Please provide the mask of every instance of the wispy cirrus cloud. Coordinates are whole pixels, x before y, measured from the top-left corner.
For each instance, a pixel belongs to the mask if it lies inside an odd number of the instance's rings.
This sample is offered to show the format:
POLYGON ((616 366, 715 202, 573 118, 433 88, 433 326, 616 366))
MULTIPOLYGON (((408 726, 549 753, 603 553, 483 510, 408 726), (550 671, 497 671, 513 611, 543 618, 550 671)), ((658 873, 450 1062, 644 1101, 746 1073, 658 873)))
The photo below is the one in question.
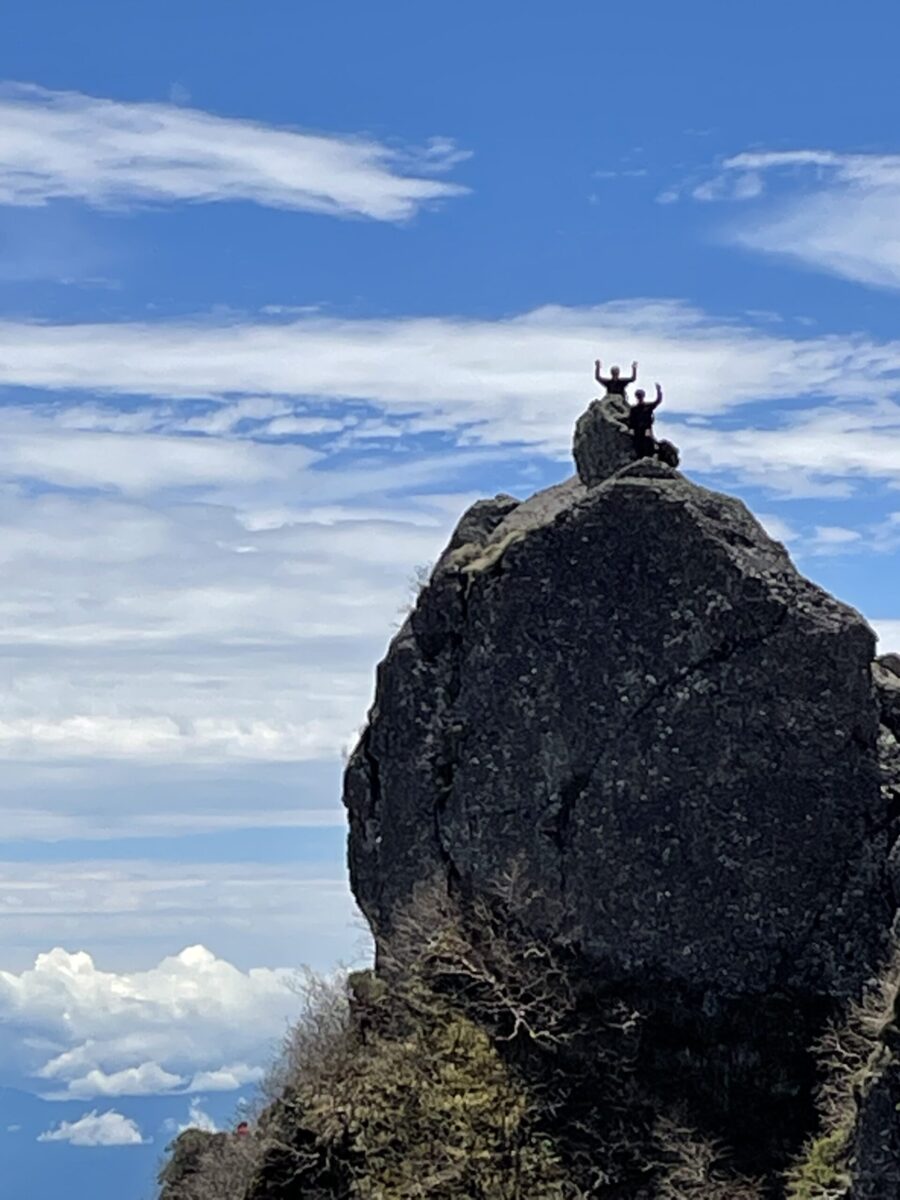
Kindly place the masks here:
POLYGON ((856 483, 866 478, 882 478, 893 488, 900 487, 900 403, 889 399, 878 402, 835 403, 799 409, 761 427, 730 428, 726 434, 716 426, 685 424, 678 430, 678 441, 696 469, 723 476, 731 475, 758 486, 777 489, 784 495, 850 496, 856 483))
POLYGON ((448 138, 434 138, 422 151, 403 149, 365 138, 303 132, 244 119, 224 117, 173 104, 124 102, 16 83, 0 86, 0 205, 38 206, 56 199, 75 199, 97 207, 128 207, 141 204, 202 203, 240 200, 277 208, 396 221, 407 219, 424 205, 464 193, 465 187, 435 178, 466 156, 448 138))
POLYGON ((699 201, 761 201, 761 205, 736 220, 726 233, 734 242, 747 248, 791 258, 807 266, 865 284, 891 288, 900 288, 900 154, 842 153, 829 150, 803 149, 798 150, 745 152, 725 159, 718 173, 687 189, 699 201))
MULTIPOLYGON (((580 308, 549 306, 507 318, 480 321, 449 316, 372 319, 306 317, 296 320, 169 321, 55 325, 18 321, 0 322, 0 384, 49 391, 76 389, 98 393, 229 403, 244 393, 263 415, 266 397, 309 397, 309 405, 275 407, 271 418, 322 416, 321 405, 362 401, 409 420, 413 430, 447 431, 473 425, 477 440, 569 443, 573 412, 593 393, 592 362, 599 353, 606 361, 640 359, 643 379, 663 379, 672 406, 684 414, 714 414, 753 402, 804 397, 891 395, 900 363, 900 341, 880 341, 859 335, 792 336, 738 321, 716 318, 679 301, 637 300, 580 308)), ((290 424, 271 433, 292 433, 290 424)), ((231 417, 253 417, 250 409, 231 417)), ((116 423, 134 419, 115 415, 116 423)))
POLYGON ((451 316, 378 320, 307 317, 296 319, 58 325, 0 322, 0 382, 49 393, 48 402, 0 414, 0 472, 13 479, 44 479, 58 487, 97 487, 136 495, 193 484, 195 498, 246 504, 265 487, 270 510, 283 509, 285 499, 323 504, 415 488, 454 491, 453 474, 501 457, 569 459, 572 420, 594 389, 589 366, 599 352, 606 361, 640 359, 643 380, 663 379, 667 398, 659 420, 690 454, 694 465, 795 495, 847 495, 857 478, 880 477, 900 485, 900 431, 896 403, 900 342, 856 334, 813 336, 763 322, 718 319, 681 302, 647 300, 577 308, 549 307, 497 320, 467 320, 451 316), (66 389, 94 392, 98 401, 70 403, 66 389), (715 423, 730 412, 728 437, 723 439, 715 423), (149 396, 152 402, 122 404, 122 397, 149 396), (428 439, 442 438, 438 454, 428 439))

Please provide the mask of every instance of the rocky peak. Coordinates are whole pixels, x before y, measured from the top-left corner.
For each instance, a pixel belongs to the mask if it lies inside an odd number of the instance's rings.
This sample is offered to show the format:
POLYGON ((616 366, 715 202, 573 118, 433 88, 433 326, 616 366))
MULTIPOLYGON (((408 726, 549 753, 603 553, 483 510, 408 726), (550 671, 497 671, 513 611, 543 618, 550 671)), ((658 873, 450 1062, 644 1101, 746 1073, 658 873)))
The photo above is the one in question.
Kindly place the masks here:
POLYGON ((514 862, 524 877, 518 917, 534 935, 564 951, 582 988, 629 996, 647 1015, 642 1068, 668 1104, 691 1107, 751 1165, 776 1166, 798 1150, 814 1119, 810 1043, 861 991, 884 959, 894 908, 889 862, 899 803, 900 766, 886 762, 897 746, 900 681, 894 662, 873 665, 875 637, 861 615, 804 578, 740 500, 702 488, 656 457, 635 460, 618 397, 593 402, 575 429, 576 477, 520 502, 506 495, 479 502, 463 516, 419 601, 379 668, 375 704, 345 776, 352 887, 381 947, 390 939, 392 915, 422 881, 438 879, 459 897, 483 895, 514 862))

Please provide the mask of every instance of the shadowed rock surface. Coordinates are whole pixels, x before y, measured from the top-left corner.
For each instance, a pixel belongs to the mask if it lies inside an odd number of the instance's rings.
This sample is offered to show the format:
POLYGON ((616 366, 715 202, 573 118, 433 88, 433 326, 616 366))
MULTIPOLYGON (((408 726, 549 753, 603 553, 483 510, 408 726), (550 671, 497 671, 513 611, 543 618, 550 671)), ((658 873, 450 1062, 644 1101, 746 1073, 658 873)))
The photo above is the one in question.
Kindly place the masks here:
POLYGON ((852 1150, 852 1168, 853 1180, 851 1200, 891 1200, 900 1195, 900 1105, 900 1068, 896 1059, 900 1046, 896 1037, 892 1032, 889 1050, 894 1057, 880 1077, 874 1081, 862 1104, 852 1150))

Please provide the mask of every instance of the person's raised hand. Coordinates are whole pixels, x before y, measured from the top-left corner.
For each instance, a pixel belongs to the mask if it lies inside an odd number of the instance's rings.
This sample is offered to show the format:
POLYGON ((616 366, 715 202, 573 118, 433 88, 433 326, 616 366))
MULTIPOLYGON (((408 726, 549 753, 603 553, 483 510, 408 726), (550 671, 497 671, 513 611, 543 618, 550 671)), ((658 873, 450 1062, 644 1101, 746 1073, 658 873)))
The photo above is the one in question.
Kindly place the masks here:
POLYGON ((636 361, 632 363, 632 369, 633 373, 637 373, 638 364, 636 361))

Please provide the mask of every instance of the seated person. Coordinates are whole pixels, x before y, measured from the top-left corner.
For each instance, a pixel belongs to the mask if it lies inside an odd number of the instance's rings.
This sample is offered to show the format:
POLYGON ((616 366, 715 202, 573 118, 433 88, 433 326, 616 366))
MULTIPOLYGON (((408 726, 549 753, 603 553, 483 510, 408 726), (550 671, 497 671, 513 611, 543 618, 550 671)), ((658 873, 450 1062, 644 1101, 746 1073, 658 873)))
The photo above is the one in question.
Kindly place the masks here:
POLYGON ((642 388, 635 392, 636 403, 630 407, 626 421, 633 434, 636 451, 639 457, 651 457, 655 452, 655 441, 652 435, 652 430, 655 409, 661 404, 663 397, 661 386, 656 383, 656 399, 652 402, 647 402, 645 393, 642 388))

